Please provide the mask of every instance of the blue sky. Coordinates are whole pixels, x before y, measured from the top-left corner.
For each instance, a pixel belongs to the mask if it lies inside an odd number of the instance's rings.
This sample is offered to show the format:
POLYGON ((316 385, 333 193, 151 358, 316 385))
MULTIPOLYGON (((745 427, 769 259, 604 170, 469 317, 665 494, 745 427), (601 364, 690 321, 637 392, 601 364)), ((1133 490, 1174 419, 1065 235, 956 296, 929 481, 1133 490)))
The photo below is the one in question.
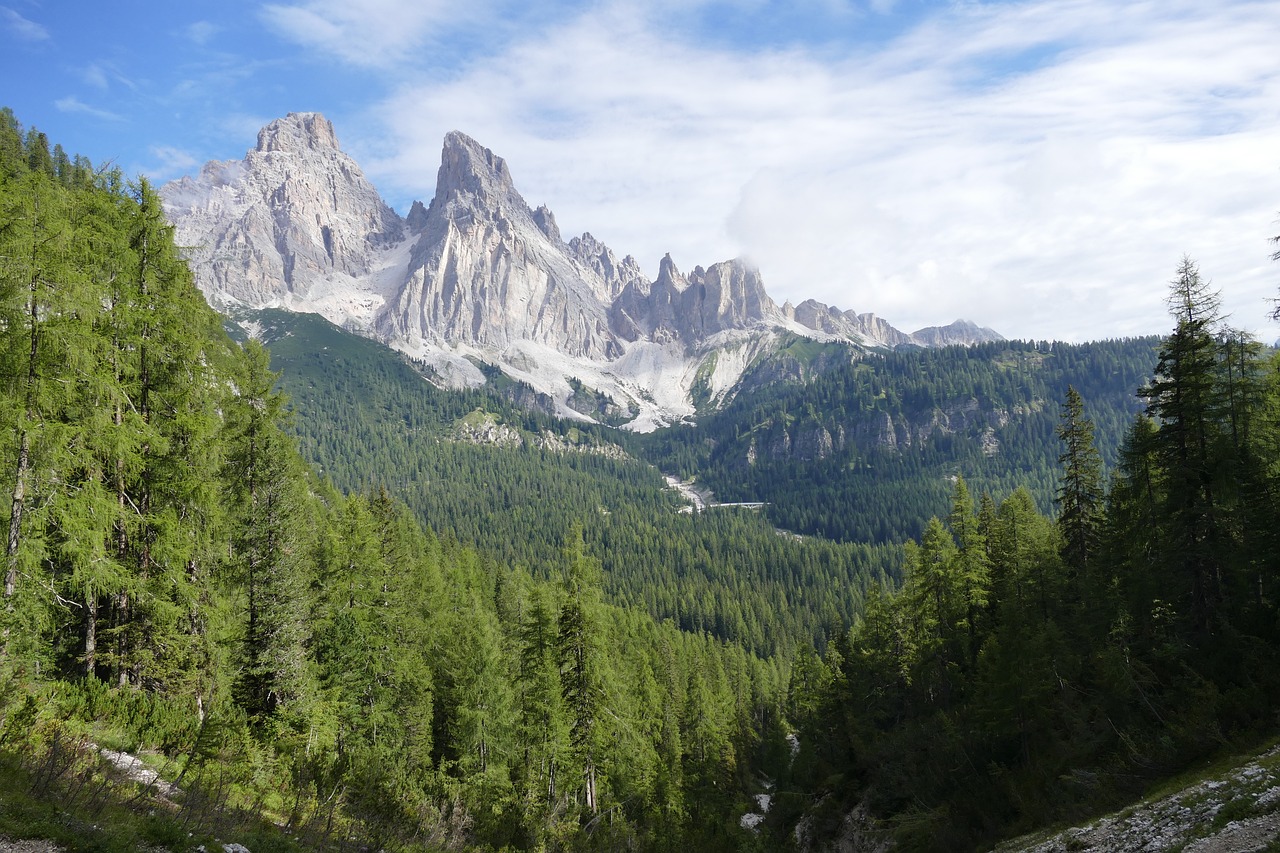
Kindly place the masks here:
POLYGON ((388 201, 403 213, 413 199, 430 200, 444 133, 458 128, 505 157, 526 200, 551 206, 566 237, 588 230, 653 274, 665 252, 684 270, 742 254, 757 263, 775 300, 814 298, 847 309, 875 312, 903 329, 970 318, 1010 336, 1076 340, 1166 331, 1165 286, 1184 252, 1221 288, 1233 322, 1271 342, 1280 330, 1265 319, 1280 282, 1267 237, 1280 233, 1280 15, 1274 0, 1027 0, 1023 2, 876 0, 606 0, 579 3, 500 0, 282 0, 276 3, 0 0, 0 102, 69 150, 161 181, 195 172, 205 160, 241 158, 263 124, 290 111, 321 111, 388 201))

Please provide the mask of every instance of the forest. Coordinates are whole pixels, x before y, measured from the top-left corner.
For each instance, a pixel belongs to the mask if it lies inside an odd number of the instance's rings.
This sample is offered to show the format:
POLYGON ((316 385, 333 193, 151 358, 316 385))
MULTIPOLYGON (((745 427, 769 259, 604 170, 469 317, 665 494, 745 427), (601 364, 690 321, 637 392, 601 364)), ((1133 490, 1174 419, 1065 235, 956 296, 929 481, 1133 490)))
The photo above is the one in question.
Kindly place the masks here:
POLYGON ((558 419, 520 408, 499 391, 443 391, 426 384, 413 366, 379 344, 345 333, 320 319, 271 311, 254 313, 295 415, 291 427, 304 453, 343 489, 360 491, 376 483, 407 504, 423 524, 472 545, 504 565, 519 566, 542 578, 559 570, 562 531, 581 523, 588 553, 601 562, 606 599, 695 633, 705 632, 762 654, 793 648, 798 642, 823 644, 832 627, 851 624, 866 588, 895 578, 901 567, 901 544, 840 543, 816 537, 780 536, 768 519, 754 512, 727 509, 697 514, 678 512, 683 504, 654 467, 623 449, 632 439, 625 433, 558 419), (508 442, 498 446, 457 439, 458 429, 480 413, 507 429, 508 442))
POLYGON ((75 849, 189 848, 233 833, 253 849, 666 848, 692 842, 732 850, 743 840, 738 821, 759 767, 784 752, 781 707, 788 677, 784 662, 602 602, 601 567, 585 554, 579 525, 561 531, 557 567, 539 580, 423 527, 381 488, 343 494, 311 471, 299 455, 266 350, 255 341, 235 345, 192 283, 151 185, 67 156, 6 112, 0 122, 0 360, 3 364, 4 486, 9 503, 0 658, 0 834, 38 828, 75 849), (144 755, 175 786, 170 801, 125 819, 134 795, 115 785, 100 746, 144 755))
POLYGON ((846 357, 793 345, 717 414, 646 438, 557 420, 516 406, 519 388, 448 392, 430 387, 410 364, 312 319, 266 316, 261 340, 235 339, 196 289, 151 185, 66 152, 4 109, 0 115, 0 477, 8 515, 0 630, 0 836, 52 838, 69 850, 187 849, 232 839, 254 850, 545 850, 794 849, 800 824, 815 850, 857 809, 904 850, 961 850, 1119 805, 1202 757, 1277 735, 1280 554, 1280 368, 1275 355, 1222 319, 1218 296, 1190 258, 1173 270, 1168 337, 1077 346, 1026 342, 846 357), (771 506, 685 514, 653 465, 771 506), (521 443, 496 446, 463 438, 475 422, 503 424, 521 443), (161 782, 122 778, 116 754, 136 754, 161 782), (823 356, 801 382, 776 382, 792 361, 823 356), (774 805, 754 829, 741 823, 766 788, 774 805))
MULTIPOLYGON (((1191 259, 1181 260, 1167 298, 1175 328, 1160 346, 1152 379, 1138 390, 1146 408, 1129 427, 1112 477, 1105 477, 1085 400, 1071 388, 1058 415, 1059 473, 1053 518, 1041 514, 1025 488, 998 500, 972 494, 962 477, 956 481, 949 513, 930 520, 922 536, 908 545, 903 587, 871 596, 857 624, 824 654, 797 659, 792 682, 792 719, 801 732, 802 755, 791 768, 793 791, 827 791, 827 822, 857 802, 890 821, 904 850, 966 850, 1019 831, 1075 820, 1138 796, 1153 782, 1229 746, 1274 738, 1278 693, 1280 525, 1280 364, 1247 335, 1224 325, 1219 298, 1191 259)), ((789 808, 797 815, 808 803, 793 797, 789 808)))
POLYGON ((1026 486, 1042 512, 1050 512, 1057 480, 1055 425, 1067 387, 1074 387, 1089 401, 1103 463, 1112 468, 1129 424, 1142 407, 1133 392, 1150 376, 1160 340, 1149 337, 1078 344, 1025 341, 1006 341, 923 350, 915 348, 838 357, 807 342, 786 348, 772 361, 756 365, 733 400, 692 426, 661 431, 639 439, 640 452, 665 469, 700 478, 725 500, 763 501, 771 521, 786 529, 839 541, 894 545, 921 535, 930 516, 945 513, 953 478, 963 474, 977 490, 1001 495, 1026 486), (768 381, 778 375, 813 377, 807 382, 768 381), (805 361, 822 365, 820 370, 805 369, 805 361))

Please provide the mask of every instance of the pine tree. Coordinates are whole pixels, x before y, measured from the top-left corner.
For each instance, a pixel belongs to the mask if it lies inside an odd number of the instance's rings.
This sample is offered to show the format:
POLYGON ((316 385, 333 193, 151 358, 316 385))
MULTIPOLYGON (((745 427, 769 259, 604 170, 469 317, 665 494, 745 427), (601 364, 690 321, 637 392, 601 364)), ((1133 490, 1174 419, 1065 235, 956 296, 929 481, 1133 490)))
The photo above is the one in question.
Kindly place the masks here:
POLYGON ((1171 285, 1168 303, 1177 325, 1160 351, 1154 379, 1140 392, 1148 402, 1147 413, 1159 421, 1155 448, 1166 479, 1167 489, 1162 515, 1166 523, 1170 561, 1178 566, 1188 586, 1186 618, 1200 630, 1210 630, 1225 616, 1226 583, 1223 577, 1220 506, 1216 480, 1221 423, 1226 411, 1219 380, 1219 351, 1220 295, 1202 278, 1194 261, 1184 258, 1171 285))
POLYGON ((1063 536, 1063 555, 1068 565, 1082 579, 1088 578, 1091 559, 1096 555, 1099 545, 1099 526, 1103 495, 1101 458, 1094 443, 1094 424, 1085 414, 1083 400, 1073 386, 1068 386, 1056 434, 1064 446, 1058 461, 1062 473, 1056 499, 1059 510, 1058 524, 1063 536))
POLYGON ((244 633, 240 681, 236 688, 240 703, 252 717, 263 717, 304 696, 309 690, 304 644, 308 636, 303 624, 307 605, 300 525, 301 479, 291 441, 280 429, 285 400, 273 388, 276 376, 270 371, 267 352, 257 341, 250 341, 245 345, 237 396, 228 405, 226 432, 229 451, 225 481, 228 485, 233 531, 231 550, 233 572, 245 590, 244 633))

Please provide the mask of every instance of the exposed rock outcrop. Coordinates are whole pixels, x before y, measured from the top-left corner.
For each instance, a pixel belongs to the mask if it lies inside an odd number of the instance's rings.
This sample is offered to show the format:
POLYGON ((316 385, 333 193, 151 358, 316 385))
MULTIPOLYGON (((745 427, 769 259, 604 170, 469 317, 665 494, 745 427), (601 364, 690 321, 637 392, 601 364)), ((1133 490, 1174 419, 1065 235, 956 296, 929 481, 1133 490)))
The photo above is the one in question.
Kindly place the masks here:
POLYGON ((381 336, 406 342, 409 347, 463 343, 500 353, 516 341, 534 341, 576 358, 609 361, 623 353, 609 327, 606 304, 608 286, 596 276, 584 276, 582 268, 571 261, 550 211, 541 207, 535 215, 515 189, 505 161, 463 134, 451 131, 445 141, 436 192, 408 265, 406 280, 375 321, 381 336))
POLYGON ((304 309, 333 296, 333 283, 340 284, 339 301, 370 302, 360 283, 378 271, 386 249, 401 238, 404 226, 397 214, 386 205, 352 159, 340 150, 330 121, 315 113, 294 113, 261 129, 256 147, 240 161, 211 162, 202 169, 198 178, 184 178, 163 187, 167 214, 175 225, 177 243, 184 247, 201 288, 214 305, 277 306, 304 309))
MULTIPOLYGON (((656 279, 648 280, 634 257, 619 255, 587 232, 565 243, 554 215, 545 205, 532 209, 517 190, 505 160, 457 130, 445 136, 434 198, 427 205, 415 201, 403 220, 383 201, 352 159, 341 151, 332 123, 317 113, 293 113, 262 128, 256 146, 241 160, 208 163, 198 175, 169 183, 161 191, 199 285, 213 305, 226 309, 278 307, 318 313, 341 326, 365 332, 435 368, 442 381, 481 382, 475 363, 496 365, 560 415, 608 419, 635 416, 634 427, 645 429, 693 415, 696 407, 728 400, 747 367, 788 334, 874 347, 976 342, 995 334, 963 322, 906 335, 878 318, 812 302, 779 308, 766 293, 759 271, 742 260, 724 261, 683 274, 669 255, 661 261, 656 279), (594 398, 586 402, 577 388, 590 388, 594 398)), ((826 443, 819 441, 811 451, 821 457, 826 443)))

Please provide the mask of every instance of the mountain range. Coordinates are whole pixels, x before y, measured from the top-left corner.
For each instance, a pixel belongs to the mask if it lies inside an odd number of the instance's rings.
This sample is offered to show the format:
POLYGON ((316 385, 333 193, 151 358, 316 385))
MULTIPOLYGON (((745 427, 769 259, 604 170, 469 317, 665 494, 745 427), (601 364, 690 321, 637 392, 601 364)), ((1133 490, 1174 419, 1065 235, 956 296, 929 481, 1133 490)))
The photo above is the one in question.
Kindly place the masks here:
POLYGON ((444 140, 435 196, 427 205, 415 201, 404 218, 390 207, 339 144, 331 122, 318 113, 291 113, 260 130, 256 146, 241 160, 208 162, 197 176, 173 181, 161 188, 166 210, 200 287, 211 304, 252 328, 252 311, 271 307, 318 314, 338 325, 376 339, 416 360, 442 386, 474 388, 498 371, 533 388, 548 412, 581 419, 603 419, 641 432, 695 417, 699 405, 719 405, 732 397, 747 368, 795 337, 846 342, 856 348, 931 347, 1002 340, 1001 335, 966 321, 904 333, 873 314, 844 311, 812 300, 779 306, 767 294, 759 271, 740 258, 682 272, 669 255, 661 260, 656 280, 647 278, 634 256, 620 256, 589 233, 565 241, 548 207, 531 208, 517 190, 505 160, 461 132, 450 132, 444 140))

